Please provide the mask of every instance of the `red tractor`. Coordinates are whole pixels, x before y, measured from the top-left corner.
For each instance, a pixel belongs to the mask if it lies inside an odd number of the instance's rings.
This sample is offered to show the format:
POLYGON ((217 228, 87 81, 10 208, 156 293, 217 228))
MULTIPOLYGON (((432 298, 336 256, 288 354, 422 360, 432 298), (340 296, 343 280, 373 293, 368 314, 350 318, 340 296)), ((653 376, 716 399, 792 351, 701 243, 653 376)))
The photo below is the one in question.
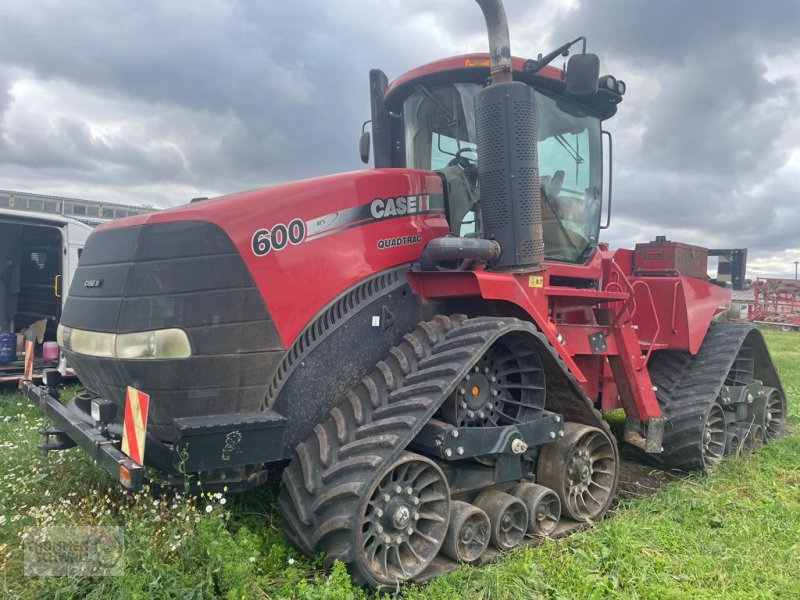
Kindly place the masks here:
POLYGON ((603 122, 615 113, 625 91, 624 82, 599 74, 599 60, 580 38, 539 59, 512 58, 501 0, 478 0, 487 24, 491 53, 451 57, 416 68, 389 84, 382 71, 370 71, 371 136, 362 136, 362 155, 373 149, 375 168, 250 191, 105 224, 89 236, 59 327, 60 345, 88 390, 63 406, 51 396, 52 374, 43 388, 24 383, 28 396, 54 421, 41 448, 55 450, 78 444, 130 490, 142 487, 146 466, 164 483, 245 490, 262 484, 272 472, 282 476, 280 502, 287 534, 302 551, 344 561, 356 579, 373 586, 423 580, 462 561, 479 561, 542 536, 565 534, 587 520, 601 518, 614 500, 620 466, 618 446, 601 412, 622 407, 627 416, 623 440, 666 468, 709 469, 726 456, 782 435, 786 411, 785 395, 762 337, 756 327, 711 322, 729 292, 707 282, 704 250, 660 239, 632 250, 612 250, 597 237, 609 223, 610 197, 603 203, 603 122), (581 41, 584 51, 571 56, 565 71, 548 64, 581 41))

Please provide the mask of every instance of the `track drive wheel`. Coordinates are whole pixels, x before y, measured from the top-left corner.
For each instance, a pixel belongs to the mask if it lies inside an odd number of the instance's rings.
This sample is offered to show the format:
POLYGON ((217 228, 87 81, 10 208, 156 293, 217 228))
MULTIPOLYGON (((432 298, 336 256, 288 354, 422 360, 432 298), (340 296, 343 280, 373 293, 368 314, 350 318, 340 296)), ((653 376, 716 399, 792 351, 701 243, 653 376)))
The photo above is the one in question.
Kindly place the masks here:
POLYGON ((438 553, 444 541, 450 518, 450 493, 446 478, 439 467, 428 458, 409 452, 403 452, 398 459, 388 466, 366 495, 358 513, 357 550, 353 566, 370 582, 386 585, 408 580, 420 575, 438 553))
POLYGON ((511 494, 519 499, 525 504, 529 514, 527 534, 543 537, 551 535, 558 524, 561 514, 561 503, 559 497, 554 491, 543 486, 528 482, 521 482, 512 490, 511 494))
POLYGON ((609 507, 615 495, 619 469, 619 457, 615 442, 602 429, 577 423, 567 422, 565 426, 565 436, 556 441, 545 445, 540 452, 537 470, 537 479, 539 483, 555 491, 561 500, 561 509, 566 516, 579 521, 599 519, 609 507))

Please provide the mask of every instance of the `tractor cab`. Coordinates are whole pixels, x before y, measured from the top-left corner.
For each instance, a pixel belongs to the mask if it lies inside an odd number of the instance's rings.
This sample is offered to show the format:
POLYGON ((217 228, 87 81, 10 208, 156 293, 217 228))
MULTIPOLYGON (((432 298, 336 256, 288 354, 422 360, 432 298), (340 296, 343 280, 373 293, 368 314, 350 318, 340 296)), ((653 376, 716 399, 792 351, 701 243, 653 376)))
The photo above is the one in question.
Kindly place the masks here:
MULTIPOLYGON (((401 76, 388 87, 382 71, 371 71, 372 115, 376 167, 404 167, 437 171, 444 180, 447 192, 448 218, 452 236, 480 237, 483 231, 477 168, 477 131, 475 115, 475 98, 486 85, 490 75, 488 54, 470 54, 429 63, 401 76)), ((571 96, 566 93, 566 71, 550 66, 538 67, 537 62, 514 57, 512 63, 514 80, 523 82, 534 88, 536 128, 544 253, 546 260, 584 263, 597 245, 601 225, 603 173, 602 121, 614 114, 624 92, 624 84, 609 76, 600 78, 597 91, 591 95, 571 96)))

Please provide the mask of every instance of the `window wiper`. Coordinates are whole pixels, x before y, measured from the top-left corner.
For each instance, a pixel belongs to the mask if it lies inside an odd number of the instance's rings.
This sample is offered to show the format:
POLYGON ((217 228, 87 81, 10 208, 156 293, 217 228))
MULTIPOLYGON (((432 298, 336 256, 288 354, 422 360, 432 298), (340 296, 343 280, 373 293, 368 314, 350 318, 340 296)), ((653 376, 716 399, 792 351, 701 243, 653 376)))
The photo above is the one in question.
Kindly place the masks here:
POLYGON ((430 91, 430 89, 421 84, 417 84, 414 89, 428 99, 438 112, 447 119, 448 127, 455 128, 459 125, 458 120, 454 114, 450 112, 446 105, 430 91))
POLYGON ((583 164, 584 160, 577 149, 572 147, 562 134, 559 134, 555 136, 556 141, 564 148, 573 160, 575 160, 577 165, 583 164))
POLYGON ((578 181, 580 165, 583 164, 584 160, 579 151, 578 140, 576 136, 576 146, 574 149, 563 136, 563 134, 559 134, 555 136, 556 141, 561 145, 575 162, 575 179, 576 185, 578 181))

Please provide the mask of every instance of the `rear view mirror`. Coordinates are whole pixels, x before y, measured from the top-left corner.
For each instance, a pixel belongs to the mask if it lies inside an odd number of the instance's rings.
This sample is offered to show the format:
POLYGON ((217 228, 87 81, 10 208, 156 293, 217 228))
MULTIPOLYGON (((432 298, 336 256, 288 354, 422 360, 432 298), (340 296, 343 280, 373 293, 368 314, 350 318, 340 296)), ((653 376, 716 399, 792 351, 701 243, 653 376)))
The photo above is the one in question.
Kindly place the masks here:
POLYGON ((363 130, 359 142, 359 151, 362 162, 366 164, 369 163, 371 139, 370 132, 363 130))
POLYGON ((600 61, 597 55, 584 53, 571 56, 567 64, 566 81, 566 90, 567 94, 580 96, 585 95, 593 95, 597 92, 600 68, 600 61))

